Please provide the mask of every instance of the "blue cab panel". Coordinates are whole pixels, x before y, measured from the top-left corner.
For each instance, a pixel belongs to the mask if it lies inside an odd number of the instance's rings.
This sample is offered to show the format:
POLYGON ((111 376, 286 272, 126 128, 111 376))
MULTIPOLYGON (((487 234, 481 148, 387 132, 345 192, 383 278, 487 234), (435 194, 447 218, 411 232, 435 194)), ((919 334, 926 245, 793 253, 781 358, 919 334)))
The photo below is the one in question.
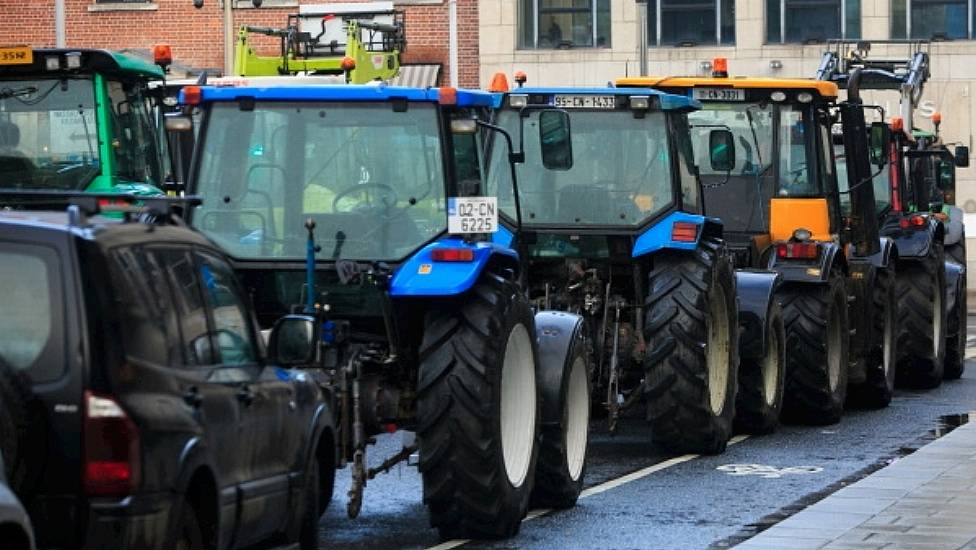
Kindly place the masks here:
POLYGON ((473 286, 491 257, 495 255, 504 255, 510 257, 514 262, 518 261, 517 253, 509 248, 493 243, 486 242, 466 243, 461 239, 447 236, 424 247, 402 265, 393 276, 389 293, 394 297, 429 296, 451 296, 465 292, 473 286), (473 251, 473 260, 468 262, 455 262, 435 261, 432 257, 433 251, 438 248, 445 249, 467 248, 473 251))
POLYGON ((511 248, 514 241, 514 234, 506 227, 500 225, 495 233, 492 234, 492 242, 502 247, 511 248))
MULTIPOLYGON (((397 99, 413 102, 427 102, 438 103, 441 91, 437 88, 418 88, 378 85, 318 85, 314 86, 290 85, 276 85, 274 86, 250 86, 228 87, 201 86, 201 101, 205 103, 219 101, 235 101, 242 98, 248 98, 260 101, 377 101, 386 101, 397 99)), ((455 106, 462 107, 490 107, 493 102, 492 94, 482 91, 457 89, 455 106)), ((180 104, 184 103, 185 92, 180 90, 180 104)))
POLYGON ((637 238, 632 249, 632 257, 637 258, 666 248, 670 249, 691 250, 696 249, 706 221, 720 223, 719 220, 695 214, 675 211, 656 223, 637 238), (672 227, 675 222, 690 222, 699 226, 695 241, 673 241, 672 236, 672 227))

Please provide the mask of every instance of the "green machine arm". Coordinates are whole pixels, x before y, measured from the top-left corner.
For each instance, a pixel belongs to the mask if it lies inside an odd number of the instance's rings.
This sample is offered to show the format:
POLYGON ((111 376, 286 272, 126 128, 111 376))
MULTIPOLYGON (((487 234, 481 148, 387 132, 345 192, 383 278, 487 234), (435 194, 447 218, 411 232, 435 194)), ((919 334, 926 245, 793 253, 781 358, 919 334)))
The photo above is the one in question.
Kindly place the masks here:
POLYGON ((266 76, 295 75, 301 73, 333 75, 345 75, 347 83, 361 84, 376 80, 389 80, 396 76, 400 67, 400 55, 403 49, 403 24, 388 24, 352 21, 346 23, 346 43, 344 52, 332 51, 323 55, 316 55, 316 39, 298 29, 297 24, 293 24, 284 29, 244 26, 240 28, 236 45, 234 73, 239 76, 266 76), (277 37, 281 40, 281 54, 277 56, 259 56, 247 42, 251 33, 277 37), (363 32, 384 34, 378 49, 372 40, 363 41, 363 32))

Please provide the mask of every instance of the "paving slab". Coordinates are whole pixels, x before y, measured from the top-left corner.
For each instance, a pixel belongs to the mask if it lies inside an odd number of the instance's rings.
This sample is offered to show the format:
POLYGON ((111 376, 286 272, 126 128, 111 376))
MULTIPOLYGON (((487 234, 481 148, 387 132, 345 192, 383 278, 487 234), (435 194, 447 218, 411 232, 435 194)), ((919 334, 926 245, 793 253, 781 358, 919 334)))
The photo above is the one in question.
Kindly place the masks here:
POLYGON ((736 548, 755 549, 779 548, 786 549, 824 548, 833 550, 881 548, 889 549, 912 548, 960 548, 976 550, 976 466, 976 422, 959 427, 915 452, 810 506, 742 543, 736 548))

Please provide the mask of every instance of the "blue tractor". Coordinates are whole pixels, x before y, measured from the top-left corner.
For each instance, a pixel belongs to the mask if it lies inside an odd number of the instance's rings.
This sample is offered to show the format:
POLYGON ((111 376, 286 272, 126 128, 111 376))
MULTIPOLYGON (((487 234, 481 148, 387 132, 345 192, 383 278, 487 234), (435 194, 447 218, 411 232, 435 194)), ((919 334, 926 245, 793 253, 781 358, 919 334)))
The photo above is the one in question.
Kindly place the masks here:
MULTIPOLYGON (((273 326, 268 343, 271 354, 286 364, 311 364, 332 405, 331 431, 318 447, 319 469, 304 482, 320 484, 320 511, 330 499, 335 468, 351 465, 352 480, 347 511, 350 518, 358 515, 367 481, 417 452, 431 524, 446 538, 492 538, 514 535, 532 502, 551 507, 572 507, 581 491, 586 456, 589 391, 582 353, 581 318, 562 312, 534 312, 520 285, 522 264, 513 248, 491 241, 499 222, 495 199, 483 196, 481 140, 492 102, 491 94, 450 88, 420 89, 384 86, 295 85, 267 87, 184 87, 181 98, 187 112, 202 119, 186 190, 205 198, 205 204, 188 211, 187 221, 226 249, 254 301, 260 324, 268 330, 279 315, 293 314, 273 326), (366 467, 366 450, 378 434, 404 430, 404 448, 375 469, 366 467)), ((568 132, 566 114, 550 109, 551 132, 568 132)), ((565 140, 546 150, 544 164, 567 155, 565 140)))
POLYGON ((687 113, 700 108, 697 101, 648 89, 636 88, 520 88, 498 94, 493 124, 521 136, 526 160, 517 166, 519 195, 513 195, 506 150, 497 139, 489 143, 488 194, 498 196, 503 230, 495 234, 495 243, 515 249, 522 260, 523 283, 535 308, 568 311, 583 316, 595 409, 606 411, 611 432, 621 417, 643 405, 655 441, 677 452, 722 453, 735 428, 752 433, 767 433, 776 427, 782 405, 785 341, 780 307, 772 298, 779 279, 775 273, 759 270, 735 270, 720 220, 704 215, 699 178, 689 139, 687 113), (572 159, 556 159, 536 153, 547 148, 547 111, 556 108, 568 112, 571 123, 572 159), (537 126, 543 140, 533 137, 537 126))

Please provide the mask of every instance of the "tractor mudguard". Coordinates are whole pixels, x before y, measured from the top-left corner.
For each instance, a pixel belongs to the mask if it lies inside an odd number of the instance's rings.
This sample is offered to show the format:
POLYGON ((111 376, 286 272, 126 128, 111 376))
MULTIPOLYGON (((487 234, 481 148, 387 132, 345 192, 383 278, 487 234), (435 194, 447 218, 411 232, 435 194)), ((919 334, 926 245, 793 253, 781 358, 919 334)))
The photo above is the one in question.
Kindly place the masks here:
POLYGON ((457 295, 467 291, 473 286, 489 263, 494 260, 518 273, 518 254, 513 250, 495 243, 483 242, 470 243, 454 237, 447 237, 427 245, 402 264, 392 278, 389 292, 392 297, 445 296, 457 295), (435 261, 431 255, 438 249, 454 251, 472 251, 472 260, 435 261))
POLYGON ((766 338, 768 331, 769 314, 774 298, 775 291, 782 279, 781 275, 775 272, 746 270, 736 270, 735 274, 736 278, 740 330, 739 345, 740 357, 761 359, 765 356, 767 343, 766 338))
POLYGON ((880 237, 880 249, 876 254, 862 258, 876 268, 887 269, 898 256, 898 249, 895 241, 888 237, 880 237))
POLYGON ((573 341, 583 339, 583 318, 577 314, 553 311, 541 311, 535 315, 536 338, 538 343, 537 377, 539 390, 542 398, 542 414, 541 418, 543 426, 559 426, 563 420, 562 415, 561 390, 564 378, 569 373, 570 367, 567 362, 573 341))
POLYGON ((946 301, 945 310, 949 312, 953 311, 959 298, 957 295, 957 280, 961 277, 967 277, 966 267, 951 261, 945 261, 945 268, 946 290, 946 301))
POLYGON ((637 237, 632 250, 632 257, 637 258, 653 253, 662 249, 693 250, 697 248, 699 240, 705 235, 721 237, 723 225, 719 219, 676 211, 655 223, 648 229, 637 237), (698 228, 693 238, 677 240, 673 238, 676 223, 688 223, 695 224, 698 228))
POLYGON ((846 274, 848 270, 847 261, 840 247, 835 242, 819 242, 820 252, 817 263, 788 259, 779 259, 774 251, 769 256, 767 269, 779 272, 782 276, 784 282, 827 283, 832 269, 837 266, 846 274))
POLYGON ((893 241, 900 259, 923 259, 927 257, 932 242, 936 239, 941 239, 944 232, 941 221, 930 219, 926 229, 902 229, 896 224, 886 224, 885 231, 885 236, 893 241))

